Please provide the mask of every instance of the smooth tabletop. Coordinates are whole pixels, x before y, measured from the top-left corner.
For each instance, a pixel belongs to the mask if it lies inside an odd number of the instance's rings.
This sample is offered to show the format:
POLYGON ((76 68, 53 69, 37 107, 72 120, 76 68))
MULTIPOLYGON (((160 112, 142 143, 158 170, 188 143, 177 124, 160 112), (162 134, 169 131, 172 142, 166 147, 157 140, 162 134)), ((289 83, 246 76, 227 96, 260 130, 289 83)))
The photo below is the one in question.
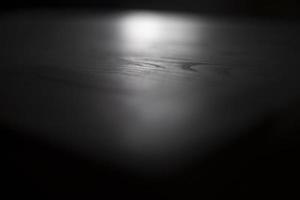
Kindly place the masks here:
MULTIPOLYGON (((281 151, 298 152, 299 136, 299 128, 297 124, 300 108, 299 100, 300 96, 299 84, 300 28, 298 22, 273 20, 222 18, 172 13, 137 11, 126 11, 113 13, 102 13, 24 12, 3 14, 0 19, 0 111, 0 121, 4 128, 18 132, 17 138, 33 138, 63 152, 83 158, 102 166, 108 166, 127 175, 134 186, 137 177, 143 177, 144 183, 156 185, 162 191, 165 184, 180 188, 187 187, 185 191, 194 192, 197 184, 205 185, 210 188, 228 189, 228 184, 233 184, 236 190, 243 190, 244 185, 251 182, 251 170, 259 171, 277 162, 281 163, 281 151), (248 176, 236 175, 237 172, 248 176)), ((113 176, 105 175, 106 179, 122 179, 112 172, 113 176)), ((97 175, 101 179, 102 175, 94 167, 90 167, 97 175)), ((46 154, 40 157, 56 162, 46 154)), ((271 179, 259 175, 264 183, 271 179)), ((4 152, 14 152, 13 148, 6 148, 4 152)), ((52 163, 57 168, 54 174, 58 175, 59 167, 52 163)), ((92 175, 87 175, 79 170, 83 177, 92 175)), ((69 185, 72 181, 66 178, 69 185)), ((94 186, 99 183, 94 180, 94 186)))

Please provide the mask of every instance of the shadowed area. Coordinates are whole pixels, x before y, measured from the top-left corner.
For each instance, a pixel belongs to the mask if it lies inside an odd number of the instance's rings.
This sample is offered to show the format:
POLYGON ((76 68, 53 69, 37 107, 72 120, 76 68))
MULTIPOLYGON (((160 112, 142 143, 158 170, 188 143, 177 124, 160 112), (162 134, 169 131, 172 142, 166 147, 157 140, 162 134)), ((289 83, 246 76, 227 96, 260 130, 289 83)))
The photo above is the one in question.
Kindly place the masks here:
POLYGON ((204 195, 221 196, 225 194, 268 193, 275 188, 284 189, 286 181, 298 177, 296 160, 299 152, 299 127, 297 123, 299 115, 299 38, 300 28, 298 22, 204 17, 177 13, 140 11, 90 14, 52 12, 36 12, 18 12, 2 15, 0 21, 0 93, 1 144, 4 160, 3 165, 7 166, 7 189, 12 190, 22 190, 29 194, 55 195, 62 193, 68 196, 84 195, 113 196, 119 192, 133 198, 148 197, 200 197, 204 195))

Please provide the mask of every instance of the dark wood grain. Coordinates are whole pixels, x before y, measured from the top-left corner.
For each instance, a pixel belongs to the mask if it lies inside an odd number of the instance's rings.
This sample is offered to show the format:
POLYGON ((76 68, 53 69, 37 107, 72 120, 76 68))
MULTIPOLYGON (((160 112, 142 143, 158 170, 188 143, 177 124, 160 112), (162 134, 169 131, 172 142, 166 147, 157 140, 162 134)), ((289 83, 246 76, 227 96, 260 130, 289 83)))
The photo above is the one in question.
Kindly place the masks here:
POLYGON ((50 13, 18 13, 1 16, 0 31, 1 123, 6 131, 7 146, 5 151, 10 158, 14 155, 29 162, 35 178, 42 177, 48 187, 69 192, 73 186, 84 191, 98 191, 97 187, 101 184, 96 177, 107 182, 107 187, 134 193, 135 186, 143 194, 152 190, 170 196, 178 194, 170 188, 182 188, 182 196, 196 195, 200 184, 204 191, 214 191, 218 194, 234 191, 243 193, 258 185, 260 189, 269 181, 271 170, 266 169, 278 162, 289 163, 288 155, 297 155, 299 141, 297 120, 299 115, 299 82, 300 28, 297 22, 263 21, 247 19, 223 19, 167 13, 123 12, 97 15, 50 13), (51 181, 58 182, 61 180, 71 188, 62 189, 64 184, 50 185, 51 181), (36 170, 40 164, 45 171, 39 175, 36 170), (252 173, 261 178, 257 183, 252 177, 252 173), (17 143, 16 138, 23 138, 25 142, 17 143), (73 168, 75 175, 66 173, 73 168), (86 188, 82 182, 91 181, 86 188), (23 156, 22 151, 30 152, 23 156), (114 186, 113 181, 121 182, 114 186), (282 156, 283 151, 290 152, 282 156))

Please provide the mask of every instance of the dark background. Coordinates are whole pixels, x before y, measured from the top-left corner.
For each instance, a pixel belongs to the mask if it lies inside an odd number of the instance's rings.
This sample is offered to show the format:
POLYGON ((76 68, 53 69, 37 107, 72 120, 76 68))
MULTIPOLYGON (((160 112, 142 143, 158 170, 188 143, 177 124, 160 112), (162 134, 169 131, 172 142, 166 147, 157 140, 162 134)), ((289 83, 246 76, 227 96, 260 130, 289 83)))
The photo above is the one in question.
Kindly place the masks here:
POLYGON ((156 10, 179 11, 198 13, 205 14, 222 15, 247 16, 276 17, 295 17, 300 15, 298 11, 297 0, 230 0, 155 0, 85 0, 14 0, 2 5, 2 10, 37 8, 84 9, 93 9, 112 10, 135 9, 151 9, 156 10))

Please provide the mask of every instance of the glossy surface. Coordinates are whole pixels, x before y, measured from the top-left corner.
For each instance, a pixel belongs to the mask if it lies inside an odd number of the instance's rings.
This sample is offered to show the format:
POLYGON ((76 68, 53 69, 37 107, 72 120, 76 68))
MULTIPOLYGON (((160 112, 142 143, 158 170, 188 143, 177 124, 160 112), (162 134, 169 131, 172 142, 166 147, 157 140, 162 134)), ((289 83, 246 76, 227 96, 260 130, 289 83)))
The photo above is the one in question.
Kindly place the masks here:
POLYGON ((162 176, 175 174, 186 167, 195 165, 201 172, 201 163, 216 152, 221 151, 220 160, 223 152, 234 155, 238 152, 246 152, 233 158, 224 156, 234 166, 228 167, 225 161, 207 168, 217 175, 213 169, 219 165, 220 170, 226 169, 220 177, 226 174, 226 170, 235 171, 234 167, 240 158, 251 162, 251 154, 256 155, 266 149, 282 147, 281 140, 292 142, 299 137, 285 131, 287 129, 297 132, 299 127, 292 125, 297 119, 299 108, 299 37, 300 29, 297 22, 221 19, 169 13, 133 12, 88 15, 78 14, 46 13, 26 13, 5 15, 0 19, 1 85, 1 123, 34 138, 38 138, 58 147, 98 162, 108 163, 141 175, 162 176), (225 151, 224 147, 237 144, 239 140, 244 141, 236 149, 225 151))

